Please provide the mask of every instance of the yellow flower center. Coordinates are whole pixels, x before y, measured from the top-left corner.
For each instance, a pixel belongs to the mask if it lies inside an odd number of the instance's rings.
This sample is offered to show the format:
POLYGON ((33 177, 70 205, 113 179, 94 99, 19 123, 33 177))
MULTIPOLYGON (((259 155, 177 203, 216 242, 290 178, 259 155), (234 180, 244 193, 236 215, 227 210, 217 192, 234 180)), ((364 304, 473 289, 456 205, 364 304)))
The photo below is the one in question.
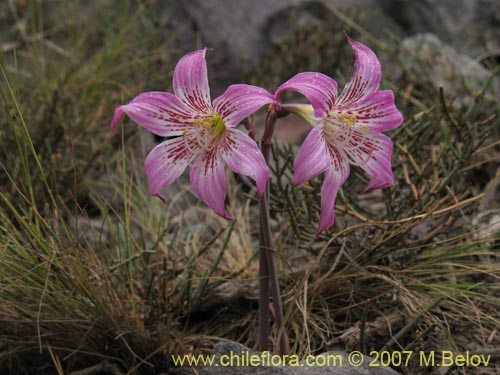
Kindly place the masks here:
MULTIPOLYGON (((336 111, 330 111, 326 120, 326 122, 330 127, 332 131, 341 131, 342 125, 345 125, 350 128, 353 128, 356 123, 357 119, 353 113, 349 115, 344 113, 340 113, 336 111)), ((370 129, 367 125, 363 125, 358 127, 367 133, 370 133, 370 129)))
MULTIPOLYGON (((195 140, 198 146, 204 148, 208 150, 212 145, 216 145, 220 139, 225 135, 226 127, 222 118, 219 114, 214 114, 202 118, 194 119, 193 123, 193 127, 186 128, 183 132, 183 136, 185 136, 192 131, 195 140)), ((186 141, 188 144, 190 143, 186 141)))
POLYGON ((356 120, 356 116, 353 114, 352 114, 349 116, 343 113, 341 113, 338 117, 339 121, 347 125, 352 128, 354 125, 356 120))
POLYGON ((199 119, 195 119, 193 124, 196 128, 200 129, 204 129, 208 130, 212 134, 218 136, 223 135, 225 131, 225 125, 221 116, 217 114, 209 116, 199 119))

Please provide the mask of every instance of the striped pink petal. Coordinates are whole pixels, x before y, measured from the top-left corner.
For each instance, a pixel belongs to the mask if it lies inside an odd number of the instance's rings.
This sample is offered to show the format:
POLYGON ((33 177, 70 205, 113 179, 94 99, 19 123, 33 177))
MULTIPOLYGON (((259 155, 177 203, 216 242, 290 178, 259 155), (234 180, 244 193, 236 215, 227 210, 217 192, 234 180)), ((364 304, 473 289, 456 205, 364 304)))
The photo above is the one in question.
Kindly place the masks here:
POLYGON ((217 152, 217 148, 211 148, 198 157, 191 168, 190 175, 191 186, 195 194, 220 216, 229 220, 235 219, 227 214, 225 208, 226 186, 226 178, 224 170, 224 161, 221 153, 217 152))
POLYGON ((381 66, 379 61, 374 52, 369 48, 361 43, 348 38, 348 41, 354 50, 356 57, 354 68, 354 73, 350 80, 346 85, 335 106, 340 106, 348 104, 353 104, 362 100, 378 89, 381 78, 381 66))
POLYGON ((382 132, 391 130, 400 126, 403 120, 403 116, 396 107, 393 92, 389 90, 378 91, 371 94, 361 102, 359 102, 346 109, 340 108, 338 113, 344 113, 348 118, 351 114, 355 116, 355 127, 366 127, 375 132, 382 132))
POLYGON ((256 183, 259 195, 260 197, 265 191, 269 175, 269 170, 262 154, 254 140, 241 131, 235 129, 227 128, 225 138, 219 147, 219 149, 225 161, 233 172, 247 176, 253 179, 256 183))
POLYGON ((207 68, 205 58, 206 48, 187 54, 180 59, 174 71, 173 80, 173 88, 175 96, 195 110, 195 111, 210 112, 212 107, 211 104, 210 93, 207 74, 207 68))
POLYGON ((349 175, 350 171, 349 162, 347 157, 342 150, 329 146, 328 151, 330 159, 330 166, 326 171, 321 190, 321 212, 319 225, 316 234, 316 238, 323 231, 334 224, 335 216, 335 205, 336 197, 340 188, 345 182, 349 175))
POLYGON ((278 98, 284 91, 294 91, 298 92, 306 97, 314 107, 316 117, 320 118, 325 117, 333 106, 336 99, 338 86, 335 80, 321 73, 309 72, 304 72, 296 75, 278 87, 275 96, 278 98))
POLYGON ((150 194, 156 196, 165 201, 165 198, 160 194, 160 190, 174 182, 184 171, 191 161, 195 154, 194 151, 197 146, 196 141, 189 135, 168 140, 158 145, 150 152, 145 161, 145 168, 149 183, 150 194))
POLYGON ((335 217, 334 207, 336 198, 338 191, 350 174, 349 161, 343 150, 328 144, 324 138, 322 125, 311 130, 303 144, 296 158, 294 166, 294 185, 301 184, 311 179, 321 173, 325 172, 324 180, 321 191, 321 212, 319 226, 316 233, 316 237, 324 230, 333 225, 335 217))
POLYGON ((354 130, 351 142, 343 148, 354 164, 359 166, 369 174, 370 180, 364 191, 392 186, 394 182, 391 164, 391 159, 393 148, 393 144, 390 138, 383 134, 379 133, 369 133, 359 130, 354 130))
POLYGON ((197 114, 191 109, 173 95, 165 92, 147 92, 139 95, 128 104, 118 107, 115 111, 111 124, 113 131, 125 114, 138 124, 153 133, 157 135, 166 137, 171 136, 181 135, 186 128, 190 127, 193 123, 193 119, 197 114))
POLYGON ((324 137, 322 126, 317 126, 310 131, 303 143, 296 157, 294 164, 294 185, 298 185, 302 184, 327 170, 330 166, 329 156, 324 137))
POLYGON ((274 96, 262 88, 250 85, 242 84, 236 84, 230 86, 222 95, 215 99, 213 103, 215 112, 222 116, 227 127, 236 127, 242 120, 258 110, 264 105, 276 102, 274 96))

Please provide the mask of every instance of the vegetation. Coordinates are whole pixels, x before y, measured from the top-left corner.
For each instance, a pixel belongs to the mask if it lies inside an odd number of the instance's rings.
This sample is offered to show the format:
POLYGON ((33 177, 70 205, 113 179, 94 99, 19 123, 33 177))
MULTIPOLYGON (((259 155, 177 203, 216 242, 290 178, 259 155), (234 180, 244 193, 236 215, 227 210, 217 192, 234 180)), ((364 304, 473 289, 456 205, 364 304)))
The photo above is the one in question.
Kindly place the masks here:
MULTIPOLYGON (((149 196, 142 161, 154 142, 128 121, 115 135, 108 129, 114 108, 146 90, 168 90, 174 63, 182 53, 196 48, 195 41, 182 52, 165 46, 177 36, 163 33, 171 20, 160 20, 152 5, 123 1, 98 8, 96 16, 85 16, 75 3, 27 1, 0 5, 0 339, 0 370, 1 374, 69 373, 103 363, 124 374, 153 374, 172 371, 170 354, 209 352, 216 341, 232 339, 254 348, 256 342, 257 300, 257 208, 255 195, 242 181, 230 176, 229 204, 238 221, 229 225, 201 205, 182 182, 170 189, 167 206, 149 196)), ((273 148, 271 202, 275 246, 281 261, 281 277, 285 314, 293 352, 302 355, 337 348, 349 350, 414 349, 488 352, 500 323, 499 244, 498 169, 500 101, 492 93, 491 79, 477 92, 463 85, 471 100, 459 101, 454 93, 437 89, 404 60, 399 38, 392 36, 389 43, 376 40, 361 28, 363 14, 344 16, 332 12, 332 22, 302 30, 273 49, 269 64, 249 73, 246 80, 271 89, 300 70, 319 70, 338 79, 341 87, 352 70, 353 58, 341 30, 373 47, 383 61, 394 61, 401 73, 396 77, 384 71, 384 86, 394 90, 406 122, 390 134, 396 145, 393 158, 395 185, 389 189, 361 195, 367 177, 357 168, 338 197, 336 227, 312 241, 319 216, 320 177, 297 189, 290 185, 296 145, 278 144, 273 148)), ((482 63, 498 74, 498 63, 490 58, 482 63)), ((494 366, 481 373, 496 373, 494 366)))

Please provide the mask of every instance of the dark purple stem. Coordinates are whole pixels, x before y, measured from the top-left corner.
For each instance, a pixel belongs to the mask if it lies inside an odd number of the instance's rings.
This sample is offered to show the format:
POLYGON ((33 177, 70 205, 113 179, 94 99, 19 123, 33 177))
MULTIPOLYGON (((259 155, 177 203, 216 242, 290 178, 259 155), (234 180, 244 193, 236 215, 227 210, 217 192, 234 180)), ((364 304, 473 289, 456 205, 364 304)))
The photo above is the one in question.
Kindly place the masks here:
MULTIPOLYGON (((272 249, 272 237, 270 225, 269 208, 269 183, 265 192, 260 201, 260 242, 261 246, 259 260, 260 267, 266 262, 265 270, 261 268, 259 273, 262 287, 265 282, 269 283, 259 292, 267 292, 266 298, 268 301, 269 284, 272 292, 276 326, 277 326, 277 339, 278 353, 282 355, 290 353, 288 337, 287 333, 285 329, 280 290, 274 251, 272 249)), ((261 143, 261 149, 267 165, 269 165, 272 143, 272 139, 277 117, 277 111, 271 104, 267 109, 268 114, 266 120, 264 133, 261 143)), ((263 302, 262 294, 259 302, 263 302)), ((258 340, 262 343, 263 337, 258 340)), ((262 310, 262 318, 265 314, 262 310)), ((269 308, 267 305, 267 315, 269 308)), ((262 326, 265 322, 261 321, 262 326)), ((258 316, 261 317, 261 311, 258 316)))
POLYGON ((267 255, 265 250, 265 242, 263 238, 263 225, 262 218, 260 218, 260 230, 259 228, 260 238, 259 263, 259 346, 258 348, 261 352, 269 350, 269 276, 267 255))
MULTIPOLYGON (((259 241, 259 305, 258 326, 259 333, 258 344, 258 350, 262 352, 269 350, 269 335, 270 331, 269 324, 270 320, 269 299, 269 275, 267 253, 264 249, 270 241, 270 237, 264 238, 266 234, 264 230, 265 225, 262 219, 262 213, 265 208, 265 193, 260 201, 260 205, 259 232, 260 236, 259 241)), ((255 131, 253 114, 249 121, 246 117, 242 122, 248 132, 248 135, 257 142, 255 131)))

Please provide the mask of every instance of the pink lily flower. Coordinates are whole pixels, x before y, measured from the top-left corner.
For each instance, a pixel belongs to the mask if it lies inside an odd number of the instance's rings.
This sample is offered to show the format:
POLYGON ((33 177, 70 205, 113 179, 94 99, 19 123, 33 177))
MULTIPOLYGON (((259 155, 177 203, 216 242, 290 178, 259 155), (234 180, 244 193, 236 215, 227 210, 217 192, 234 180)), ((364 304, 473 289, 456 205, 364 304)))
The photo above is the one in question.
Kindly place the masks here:
POLYGON ((325 173, 321 193, 321 215, 316 237, 324 230, 333 225, 335 217, 334 208, 337 193, 350 174, 350 164, 360 167, 369 174, 370 180, 365 190, 388 187, 394 184, 391 163, 393 144, 389 137, 380 133, 397 128, 403 121, 402 114, 396 109, 393 92, 389 90, 378 91, 381 78, 381 65, 374 52, 365 45, 347 38, 356 56, 354 73, 339 97, 337 93, 338 83, 324 74, 308 72, 299 73, 280 86, 276 92, 276 97, 288 90, 297 91, 308 98, 312 106, 302 105, 282 105, 284 109, 298 114, 314 126, 306 138, 296 158, 294 165, 294 185, 300 185, 320 174, 325 173))
POLYGON ((116 108, 110 127, 115 129, 119 121, 126 115, 139 125, 157 135, 165 137, 173 137, 155 147, 146 158, 145 165, 151 194, 165 200, 159 191, 174 182, 190 165, 190 182, 194 193, 219 215, 227 219, 233 219, 225 210, 226 183, 225 164, 234 172, 255 179, 259 196, 264 193, 269 176, 269 170, 255 141, 243 132, 235 128, 242 120, 267 104, 276 102, 273 95, 261 88, 242 84, 233 85, 211 103, 204 49, 190 53, 181 58, 175 69, 173 77, 173 90, 175 95, 165 92, 149 92, 140 94, 129 103, 116 108))

